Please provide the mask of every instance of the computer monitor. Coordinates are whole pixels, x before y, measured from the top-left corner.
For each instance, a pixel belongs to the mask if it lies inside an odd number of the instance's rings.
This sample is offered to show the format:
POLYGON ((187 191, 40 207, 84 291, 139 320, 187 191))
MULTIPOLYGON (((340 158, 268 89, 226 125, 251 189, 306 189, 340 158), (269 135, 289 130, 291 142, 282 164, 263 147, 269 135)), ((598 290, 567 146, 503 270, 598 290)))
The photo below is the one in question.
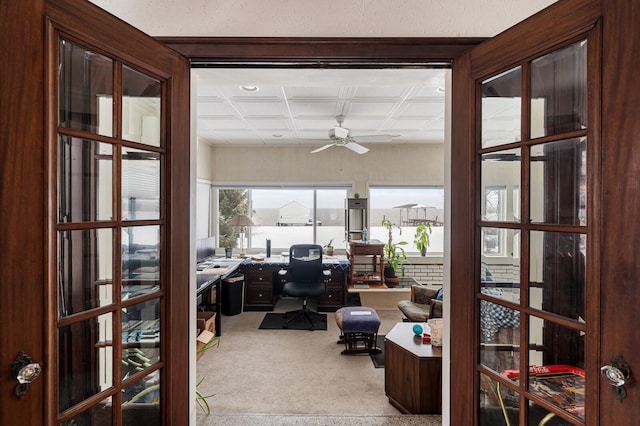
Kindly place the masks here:
POLYGON ((215 255, 215 237, 207 237, 209 238, 198 239, 196 246, 196 259, 198 263, 209 257, 215 255))

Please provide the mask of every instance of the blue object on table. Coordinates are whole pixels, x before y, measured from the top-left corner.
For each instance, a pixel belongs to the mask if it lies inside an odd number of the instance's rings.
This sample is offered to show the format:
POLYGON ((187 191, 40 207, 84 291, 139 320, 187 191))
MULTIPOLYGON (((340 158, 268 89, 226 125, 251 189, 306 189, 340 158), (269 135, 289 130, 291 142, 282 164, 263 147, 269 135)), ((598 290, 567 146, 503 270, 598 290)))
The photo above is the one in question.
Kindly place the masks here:
POLYGON ((415 335, 422 337, 423 329, 423 327, 419 324, 415 324, 413 327, 413 331, 415 335))

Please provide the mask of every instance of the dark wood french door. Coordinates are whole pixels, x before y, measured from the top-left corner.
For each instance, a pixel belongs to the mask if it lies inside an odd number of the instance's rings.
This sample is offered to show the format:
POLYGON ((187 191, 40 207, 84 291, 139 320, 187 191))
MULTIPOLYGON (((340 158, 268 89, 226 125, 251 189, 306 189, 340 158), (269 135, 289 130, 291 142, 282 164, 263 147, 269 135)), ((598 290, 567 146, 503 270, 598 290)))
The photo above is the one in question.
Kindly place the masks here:
POLYGON ((84 0, 26 2, 24 8, 11 3, 3 13, 3 40, 3 52, 17 60, 7 61, 4 76, 13 86, 3 88, 13 102, 1 104, 8 136, 2 145, 9 155, 3 155, 2 228, 5 247, 1 270, 4 283, 13 282, 11 291, 2 291, 2 363, 9 366, 21 351, 43 369, 30 384, 19 384, 12 370, 4 375, 0 424, 85 425, 187 424, 191 406, 188 381, 189 349, 189 91, 188 60, 84 0), (36 59, 30 63, 19 63, 24 58, 36 59))
POLYGON ((451 423, 457 425, 559 425, 634 424, 640 413, 636 385, 623 377, 615 386, 601 376, 601 367, 616 367, 624 376, 640 362, 634 346, 639 341, 631 323, 638 312, 638 285, 639 269, 631 259, 638 233, 634 218, 639 201, 628 182, 639 177, 631 159, 634 127, 625 117, 638 113, 638 102, 628 100, 640 85, 630 75, 639 63, 614 63, 613 54, 637 44, 638 10, 637 4, 625 0, 609 2, 563 0, 479 46, 454 62, 454 110, 452 163, 469 165, 470 174, 453 176, 452 203, 452 282, 452 344, 451 423))

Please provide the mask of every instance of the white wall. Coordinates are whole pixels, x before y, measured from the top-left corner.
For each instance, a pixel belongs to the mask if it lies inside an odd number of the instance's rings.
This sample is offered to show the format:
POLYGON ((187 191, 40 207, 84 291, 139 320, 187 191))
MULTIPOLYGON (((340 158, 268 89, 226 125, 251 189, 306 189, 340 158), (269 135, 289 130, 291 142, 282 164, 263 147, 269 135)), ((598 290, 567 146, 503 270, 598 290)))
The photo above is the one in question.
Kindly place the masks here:
POLYGON ((330 0, 166 0, 91 0, 97 5, 153 36, 241 36, 260 37, 264 36, 285 37, 301 36, 315 37, 487 37, 495 35, 549 5, 556 0, 459 0, 453 1, 431 0, 362 0, 358 1, 330 0))
POLYGON ((198 177, 219 184, 351 184, 355 192, 366 194, 368 185, 444 185, 444 149, 442 145, 403 145, 396 147, 385 145, 371 145, 369 153, 358 155, 343 147, 336 146, 315 154, 310 154, 313 146, 242 147, 224 146, 207 147, 205 152, 198 151, 198 177), (200 167, 207 157, 210 163, 200 167))
MULTIPOLYGON (((198 141, 197 144, 197 154, 195 157, 196 162, 197 178, 209 181, 213 181, 213 162, 210 160, 213 156, 213 148, 211 145, 204 142, 198 141)), ((194 95, 193 99, 195 100, 198 97, 194 95)), ((195 105, 195 101, 193 102, 195 105)))

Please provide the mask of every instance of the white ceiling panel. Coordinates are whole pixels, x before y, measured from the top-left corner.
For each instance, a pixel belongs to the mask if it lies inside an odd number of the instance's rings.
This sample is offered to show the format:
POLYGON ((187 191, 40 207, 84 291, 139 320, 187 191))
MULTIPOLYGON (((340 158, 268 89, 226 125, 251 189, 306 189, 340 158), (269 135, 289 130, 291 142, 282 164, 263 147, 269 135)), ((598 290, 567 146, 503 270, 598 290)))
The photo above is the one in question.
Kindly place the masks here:
POLYGON ((232 102, 234 107, 245 117, 268 117, 279 116, 286 117, 288 113, 285 103, 279 99, 269 98, 249 99, 243 98, 241 99, 234 99, 232 102))
POLYGON ((345 106, 346 111, 345 115, 351 118, 369 117, 370 118, 383 121, 385 118, 393 113, 397 107, 398 103, 397 99, 388 99, 372 98, 366 101, 361 99, 356 101, 348 101, 345 106))
POLYGON ((372 86, 370 87, 359 87, 355 88, 353 96, 353 100, 359 100, 373 98, 383 98, 402 99, 409 95, 410 88, 404 87, 376 87, 372 86))
POLYGON ((393 135, 393 143, 442 143, 444 139, 444 96, 445 76, 450 70, 439 69, 220 69, 193 69, 197 90, 197 130, 199 139, 211 144, 283 145, 294 144, 316 145, 329 140, 328 131, 338 124, 337 117, 343 116, 342 126, 350 130, 352 136, 393 135), (255 86, 257 90, 250 92, 242 89, 242 85, 255 86))
POLYGON ((246 126, 245 121, 240 119, 231 119, 227 117, 198 117, 197 122, 198 130, 205 130, 209 131, 214 130, 233 130, 237 131, 244 130, 252 130, 246 126))
POLYGON ((280 83, 284 85, 283 90, 288 99, 294 100, 310 98, 327 99, 331 99, 336 100, 342 97, 342 93, 345 89, 339 86, 315 86, 311 85, 305 86, 287 86, 286 80, 285 82, 280 83))
POLYGON ((394 118, 401 118, 407 116, 412 118, 419 117, 444 117, 444 104, 442 101, 432 100, 419 100, 411 99, 413 100, 408 100, 402 104, 394 118))
POLYGON ((256 130, 270 130, 283 132, 292 130, 290 124, 289 120, 285 117, 267 117, 259 118, 255 117, 247 118, 247 122, 256 130))
POLYGON ((323 118, 334 116, 337 114, 338 110, 339 100, 335 99, 323 99, 317 98, 313 99, 309 98, 303 99, 291 99, 289 102, 289 107, 293 116, 297 118, 310 118, 319 116, 323 118))
POLYGON ((312 131, 320 131, 326 135, 327 135, 329 129, 337 125, 335 116, 332 113, 331 115, 321 116, 316 117, 307 119, 296 119, 295 122, 296 128, 299 132, 312 131))
POLYGON ((218 99, 212 98, 205 100, 199 99, 197 103, 197 116, 209 116, 232 117, 238 118, 240 117, 227 101, 226 103, 223 99, 217 98, 218 99))

